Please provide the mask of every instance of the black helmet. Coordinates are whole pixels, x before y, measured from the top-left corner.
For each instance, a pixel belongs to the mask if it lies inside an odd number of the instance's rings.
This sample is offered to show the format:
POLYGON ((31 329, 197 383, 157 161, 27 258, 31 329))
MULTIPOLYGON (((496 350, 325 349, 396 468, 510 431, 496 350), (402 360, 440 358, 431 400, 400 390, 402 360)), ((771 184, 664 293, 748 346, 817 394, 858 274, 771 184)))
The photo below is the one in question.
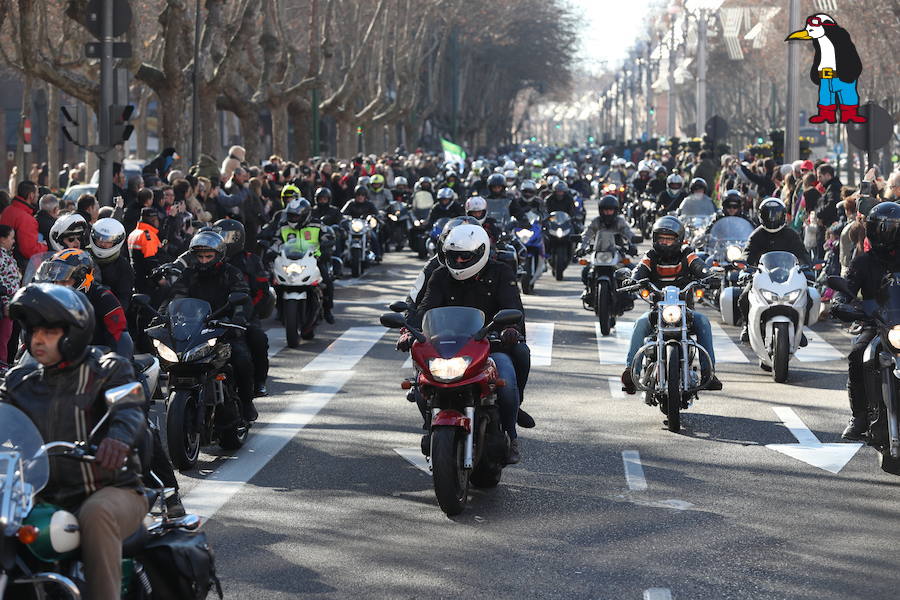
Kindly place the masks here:
POLYGON ((743 209, 743 199, 740 190, 732 189, 727 191, 724 198, 722 200, 722 207, 723 211, 728 208, 735 208, 739 210, 743 209))
POLYGON ((696 177, 691 180, 690 185, 690 192, 694 193, 693 192, 701 188, 706 194, 708 191, 708 187, 707 183, 704 178, 696 177))
POLYGON ((484 166, 479 170, 479 175, 481 179, 487 179, 490 175, 492 171, 491 171, 490 167, 486 166, 484 166))
POLYGON ((368 188, 364 185, 360 185, 355 186, 354 193, 354 198, 358 196, 362 195, 368 198, 369 194, 368 188))
POLYGON ((35 281, 41 283, 60 283, 69 280, 73 281, 73 289, 87 293, 94 281, 94 262, 88 253, 79 249, 67 249, 58 252, 39 266, 35 275, 35 281))
POLYGON ((306 226, 309 222, 311 218, 312 210, 310 203, 304 197, 290 202, 285 209, 285 217, 288 223, 293 227, 301 228, 306 226))
POLYGON ((606 226, 611 226, 616 222, 620 208, 618 197, 611 195, 604 195, 598 202, 598 209, 601 219, 606 226), (603 214, 603 209, 611 209, 615 211, 612 215, 607 215, 603 214))
POLYGON ((18 290, 11 300, 9 306, 9 316, 20 324, 24 333, 26 347, 30 347, 31 336, 34 328, 41 326, 61 327, 65 332, 58 346, 64 362, 75 362, 82 358, 95 333, 95 317, 93 309, 86 296, 68 287, 47 283, 34 283, 18 290))
POLYGON ((872 247, 872 251, 881 258, 900 248, 900 204, 893 202, 881 202, 872 209, 866 218, 866 236, 872 247))
POLYGON ((559 193, 563 194, 569 191, 568 186, 566 182, 562 180, 555 182, 552 189, 554 193, 559 193))
POLYGON ((433 185, 433 181, 431 177, 426 176, 419 179, 417 183, 418 187, 422 190, 431 191, 433 185))
POLYGON ((239 254, 244 251, 246 235, 244 225, 239 221, 227 218, 214 222, 214 230, 221 235, 226 245, 226 255, 229 259, 239 254))
POLYGON ((319 198, 326 198, 329 204, 332 200, 332 192, 330 188, 324 187, 319 187, 315 193, 314 198, 318 204, 319 198))
POLYGON ((760 222, 764 229, 770 233, 774 233, 782 229, 786 223, 786 208, 783 202, 779 198, 771 197, 762 201, 759 206, 758 210, 760 222))
POLYGON ((443 250, 443 243, 446 238, 452 229, 460 225, 469 224, 480 226, 480 224, 478 220, 471 216, 460 216, 448 220, 437 239, 436 248, 436 253, 441 264, 446 264, 445 256, 443 250))
POLYGON ((196 233, 191 240, 189 246, 189 251, 195 255, 200 252, 214 251, 217 255, 213 260, 206 263, 202 263, 198 260, 194 263, 194 267, 201 271, 210 270, 223 261, 226 251, 226 244, 222 236, 213 230, 207 230, 196 233))
POLYGON ((658 177, 666 177, 668 173, 666 167, 664 166, 658 166, 654 174, 658 177))
POLYGON ((505 176, 501 173, 494 173, 489 177, 487 181, 487 185, 488 189, 495 187, 499 187, 506 188, 506 180, 505 176))
POLYGON ((654 223, 651 234, 653 247, 656 252, 661 258, 668 259, 673 259, 680 255, 685 236, 685 230, 683 225, 677 217, 669 216, 663 216, 654 223), (670 246, 664 246, 658 243, 658 237, 661 235, 673 235, 676 239, 675 243, 670 246))

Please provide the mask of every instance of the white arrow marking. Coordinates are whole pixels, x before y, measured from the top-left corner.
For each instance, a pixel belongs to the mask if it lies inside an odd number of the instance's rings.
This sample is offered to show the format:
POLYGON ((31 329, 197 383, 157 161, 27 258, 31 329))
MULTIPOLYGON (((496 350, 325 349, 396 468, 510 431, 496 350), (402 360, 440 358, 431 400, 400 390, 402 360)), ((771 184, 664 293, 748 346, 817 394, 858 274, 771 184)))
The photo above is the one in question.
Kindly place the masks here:
POLYGON ((861 443, 821 443, 818 439, 791 408, 785 407, 773 407, 774 411, 785 426, 797 440, 799 444, 768 444, 766 447, 806 463, 837 475, 853 457, 862 445, 861 443))
POLYGON ((430 465, 427 459, 422 454, 420 448, 394 448, 395 452, 414 466, 430 476, 432 474, 430 465))
POLYGON ((643 600, 672 600, 672 596, 671 591, 667 588, 651 588, 644 591, 643 596, 643 600))

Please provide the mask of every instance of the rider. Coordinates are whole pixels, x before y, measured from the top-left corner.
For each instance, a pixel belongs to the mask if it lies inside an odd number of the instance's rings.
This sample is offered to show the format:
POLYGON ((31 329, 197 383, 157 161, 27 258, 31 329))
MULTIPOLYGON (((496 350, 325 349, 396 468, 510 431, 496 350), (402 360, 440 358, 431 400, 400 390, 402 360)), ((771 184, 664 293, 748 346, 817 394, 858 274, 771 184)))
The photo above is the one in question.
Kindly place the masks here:
POLYGON ((682 200, 676 211, 677 214, 715 214, 717 209, 714 202, 707 194, 708 185, 704 179, 697 177, 692 180, 690 186, 690 194, 682 200))
POLYGON ((35 361, 23 361, 7 373, 0 392, 0 401, 16 406, 27 414, 46 441, 100 442, 95 452, 96 462, 89 466, 74 460, 51 458, 50 482, 41 492, 42 499, 77 514, 81 554, 85 568, 86 598, 111 600, 120 598, 122 551, 122 541, 138 530, 148 510, 148 504, 142 490, 140 461, 131 449, 142 440, 146 420, 141 403, 125 399, 108 408, 104 394, 109 389, 136 381, 132 367, 128 360, 89 345, 95 329, 93 310, 84 296, 62 286, 47 284, 33 284, 19 290, 10 302, 9 313, 22 327, 25 343, 35 361), (108 421, 99 432, 100 439, 88 439, 88 433, 108 415, 108 421))
POLYGON ((328 226, 334 226, 339 224, 342 219, 341 211, 336 207, 332 205, 332 192, 330 188, 324 187, 319 187, 314 194, 315 205, 312 210, 312 220, 322 223, 328 226))
POLYGON ((530 179, 525 179, 521 184, 519 188, 520 196, 520 203, 524 206, 525 210, 530 210, 541 211, 541 201, 538 195, 538 188, 536 182, 530 179))
POLYGON ((737 217, 745 219, 752 224, 752 220, 748 217, 744 211, 744 205, 743 198, 739 190, 735 189, 729 189, 722 200, 722 208, 717 214, 713 222, 714 223, 719 220, 728 217, 737 217))
MULTIPOLYGON (((204 230, 197 233, 190 242, 189 250, 195 259, 192 264, 186 267, 173 285, 172 298, 193 298, 203 300, 209 303, 213 311, 217 311, 224 307, 230 292, 243 292, 249 294, 249 288, 243 274, 235 267, 225 262, 226 244, 221 235, 212 230, 204 230)), ((254 366, 244 336, 238 334, 228 340, 231 347, 231 363, 234 369, 239 393, 243 407, 243 415, 246 422, 255 421, 258 415, 253 403, 254 387, 254 366)), ((233 308, 232 322, 237 325, 247 325, 252 316, 253 305, 248 301, 233 308)), ((168 303, 161 307, 161 313, 167 307, 168 303)))
MULTIPOLYGON (((354 219, 367 217, 378 214, 378 210, 375 206, 369 199, 369 189, 364 185, 361 184, 356 186, 353 199, 347 201, 341 211, 342 214, 354 219)), ((375 262, 381 262, 381 245, 375 232, 370 230, 368 235, 369 241, 369 246, 375 255, 375 262)))
POLYGON ((559 180, 553 186, 551 195, 546 199, 545 208, 548 214, 553 212, 560 211, 564 212, 571 217, 574 216, 576 210, 574 200, 565 181, 559 180))
MULTIPOLYGON (((465 224, 452 228, 443 245, 447 265, 436 269, 428 283, 425 294, 414 315, 410 317, 410 324, 418 328, 425 314, 430 309, 445 306, 467 306, 482 310, 488 323, 501 309, 516 309, 524 312, 514 273, 504 264, 489 259, 490 241, 484 229, 476 225, 465 224)), ((516 430, 517 418, 525 426, 534 424, 524 412, 521 419, 517 415, 521 399, 519 386, 524 389, 530 364, 530 352, 525 342, 524 318, 517 326, 505 329, 500 336, 500 346, 490 353, 500 376, 507 384, 498 389, 498 400, 503 428, 511 439, 507 464, 517 464, 521 458, 516 430)), ((403 332, 397 344, 398 350, 407 351, 411 346, 413 340, 409 332, 403 332)))
MULTIPOLYGON (((754 230, 749 237, 744 253, 743 262, 750 266, 756 266, 764 253, 775 251, 783 251, 793 253, 802 265, 810 266, 810 257, 799 234, 791 228, 786 226, 786 209, 784 203, 778 198, 771 197, 764 200, 760 203, 758 211, 761 225, 754 230)), ((748 319, 750 304, 749 296, 752 288, 752 278, 745 286, 738 303, 743 319, 743 328, 741 334, 741 340, 745 342, 749 341, 748 319)), ((806 344, 801 340, 801 346, 806 344)))
POLYGON ((452 218, 464 215, 464 208, 456 201, 454 192, 451 188, 445 187, 439 190, 437 196, 437 202, 431 209, 427 218, 428 228, 433 227, 436 222, 443 218, 452 218))
POLYGON ((50 231, 49 248, 53 251, 58 251, 69 248, 86 248, 90 242, 89 233, 90 227, 82 215, 76 213, 72 213, 60 217, 55 221, 50 231))
POLYGON ((99 269, 100 273, 99 279, 109 287, 122 305, 123 310, 128 311, 134 287, 135 277, 134 270, 127 256, 122 250, 127 236, 125 229, 121 222, 113 218, 101 218, 93 226, 90 233, 91 243, 88 249, 99 269))
POLYGON ((415 310, 415 308, 421 301, 424 295, 425 290, 433 272, 439 267, 445 264, 445 258, 443 250, 443 244, 452 229, 459 225, 466 224, 480 225, 480 222, 475 218, 471 216, 451 218, 445 225, 441 233, 437 238, 435 255, 431 257, 420 272, 413 284, 409 292, 406 300, 411 310, 415 310))
POLYGON ((292 202, 285 210, 287 221, 277 232, 278 243, 282 244, 292 241, 299 240, 303 252, 314 248, 314 254, 317 260, 322 278, 321 285, 323 296, 323 308, 325 321, 332 325, 335 321, 333 314, 334 294, 334 286, 331 274, 330 264, 335 242, 333 230, 329 227, 321 223, 312 221, 312 210, 307 200, 301 198, 292 202))
POLYGON ((655 172, 655 177, 647 183, 646 191, 654 198, 658 198, 659 194, 666 190, 667 171, 664 166, 658 166, 655 172))
POLYGON ((501 199, 507 201, 508 211, 511 216, 520 222, 523 226, 528 227, 528 222, 525 215, 529 208, 524 202, 509 195, 506 189, 506 179, 502 173, 494 173, 488 179, 488 194, 485 199, 488 201, 501 199))
MULTIPOLYGON (((576 251, 576 256, 583 256, 594 248, 600 248, 610 245, 627 244, 627 253, 634 257, 637 253, 633 240, 635 235, 620 212, 620 205, 617 197, 612 195, 605 195, 598 202, 598 208, 599 216, 594 218, 583 234, 579 247, 576 251), (610 235, 613 239, 609 240, 610 235)), ((588 285, 588 281, 591 265, 587 265, 582 270, 582 281, 586 288, 582 294, 582 301, 589 305, 593 305, 593 291, 588 285)))
POLYGON ((226 245, 226 262, 237 268, 243 274, 250 291, 251 300, 254 306, 252 317, 248 319, 246 339, 254 365, 254 396, 259 397, 267 395, 266 385, 269 367, 268 352, 269 347, 267 335, 261 325, 260 318, 267 313, 271 314, 272 307, 269 274, 265 269, 258 255, 245 250, 246 233, 243 224, 235 219, 225 218, 214 223, 214 230, 221 235, 226 245))
MULTIPOLYGON (((862 294, 863 301, 873 301, 880 290, 884 276, 900 270, 900 204, 893 202, 882 202, 874 207, 866 218, 866 237, 871 247, 870 251, 857 254, 853 260, 846 278, 851 297, 842 299, 846 302, 852 302, 858 293, 862 294)), ((855 339, 848 357, 848 381, 847 386, 852 416, 842 435, 845 440, 861 440, 869 427, 863 356, 865 351, 878 332, 877 327, 868 323, 855 339)))
POLYGON ((370 179, 369 184, 371 188, 369 199, 375 206, 379 210, 386 210, 388 206, 393 200, 393 194, 385 186, 385 179, 383 175, 376 173, 370 179))
POLYGON ((684 180, 678 173, 671 173, 666 180, 666 190, 658 194, 657 203, 660 213, 675 211, 687 194, 683 188, 684 180))
MULTIPOLYGON (((656 286, 675 285, 680 288, 684 287, 692 280, 704 279, 710 276, 710 272, 705 263, 690 246, 684 245, 685 228, 676 217, 666 216, 657 220, 652 229, 652 248, 643 258, 632 274, 632 279, 636 281, 648 279, 656 286)), ((621 376, 624 391, 631 395, 636 392, 631 365, 636 354, 651 331, 650 312, 646 312, 636 320, 633 327, 630 346, 626 359, 626 367, 621 376)), ((693 329, 699 343, 706 351, 714 368, 715 358, 711 326, 706 316, 698 311, 692 311, 693 329)), ((714 374, 705 388, 711 390, 722 390, 722 384, 714 374)), ((704 379, 711 369, 706 357, 701 355, 701 369, 704 379)))
POLYGON ((642 194, 647 188, 651 180, 650 173, 650 168, 643 160, 639 165, 637 173, 631 181, 632 187, 636 196, 642 194))

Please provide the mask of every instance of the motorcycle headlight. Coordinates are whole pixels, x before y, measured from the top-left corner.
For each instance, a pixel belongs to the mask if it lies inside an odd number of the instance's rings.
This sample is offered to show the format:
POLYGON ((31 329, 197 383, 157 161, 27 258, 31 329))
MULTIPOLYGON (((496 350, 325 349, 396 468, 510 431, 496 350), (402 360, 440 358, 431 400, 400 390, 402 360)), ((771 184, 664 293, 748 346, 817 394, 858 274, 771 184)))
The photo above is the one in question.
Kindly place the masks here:
POLYGON ((415 219, 414 222, 414 226, 416 227, 420 227, 422 224, 423 226, 423 221, 418 219, 415 219))
POLYGON ((395 221, 395 223, 398 219, 398 216, 395 214, 389 214, 388 216, 390 220, 395 221))
POLYGON ((739 260, 742 257, 743 253, 742 249, 739 246, 733 245, 727 247, 726 256, 727 260, 731 262, 739 260))
POLYGON ((368 219, 368 223, 371 228, 374 229, 378 226, 378 221, 374 216, 370 216, 368 219))
POLYGON ((788 293, 780 299, 789 303, 794 303, 800 296, 803 292, 802 288, 788 293))
POLYGON ((595 255, 595 262, 600 263, 612 263, 615 259, 615 252, 607 252, 597 252, 595 255))
POLYGON ((161 358, 169 362, 179 362, 178 355, 170 348, 157 339, 153 339, 153 343, 161 358))
POLYGON ((517 236, 521 242, 526 243, 533 237, 534 233, 532 230, 525 229, 521 229, 516 232, 517 236))
POLYGON ((467 356, 462 356, 449 359, 439 358, 433 358, 429 360, 428 365, 429 370, 434 378, 439 381, 448 383, 462 378, 471 362, 471 357, 467 356))
POLYGON ((681 322, 682 314, 682 310, 680 306, 676 305, 668 305, 663 308, 662 313, 662 317, 664 322, 671 325, 679 324, 681 322))
POLYGON ((555 231, 555 236, 559 238, 561 238, 565 237, 565 233, 563 229, 559 228, 558 227, 555 231))
POLYGON ((776 294, 767 290, 760 290, 760 293, 765 300, 770 303, 778 302, 781 298, 776 294))
POLYGON ((286 273, 293 275, 299 274, 306 270, 306 266, 295 263, 290 263, 285 268, 286 273))
POLYGON ((895 351, 900 352, 900 325, 897 325, 888 331, 887 339, 888 343, 895 351))
POLYGON ((355 233, 359 233, 363 230, 364 226, 364 222, 361 220, 353 220, 350 226, 351 230, 355 233))

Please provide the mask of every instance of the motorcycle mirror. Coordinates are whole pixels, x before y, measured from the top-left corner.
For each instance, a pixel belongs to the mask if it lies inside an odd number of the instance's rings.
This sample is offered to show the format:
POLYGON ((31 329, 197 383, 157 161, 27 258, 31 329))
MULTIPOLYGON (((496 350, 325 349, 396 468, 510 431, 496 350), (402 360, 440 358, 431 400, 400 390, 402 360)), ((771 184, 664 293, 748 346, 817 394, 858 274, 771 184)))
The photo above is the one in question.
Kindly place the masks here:
POLYGON ((849 296, 852 296, 849 289, 847 280, 840 276, 832 275, 827 277, 826 283, 828 287, 845 294, 849 296))
POLYGON ((643 243, 644 239, 642 235, 634 235, 632 238, 632 243, 637 244, 643 243))
POLYGON ((406 312, 411 309, 406 302, 402 301, 396 301, 389 306, 389 308, 392 312, 399 313, 406 312))
POLYGON ((129 404, 130 405, 142 405, 145 399, 143 385, 139 382, 132 382, 108 389, 104 394, 105 401, 108 408, 129 404))
POLYGON ((402 328, 406 326, 406 321, 403 315, 396 312, 384 313, 380 318, 381 325, 387 328, 396 329, 402 328))
POLYGON ((227 300, 228 304, 233 306, 236 305, 241 304, 249 300, 249 295, 244 292, 233 292, 229 294, 229 295, 227 300))
POLYGON ((516 309, 505 309, 497 312, 493 319, 493 324, 497 326, 508 326, 517 324, 523 317, 523 312, 516 309))
POLYGON ((132 298, 132 302, 139 305, 144 306, 150 306, 150 298, 148 294, 143 294, 137 293, 139 294, 133 294, 132 298))
POLYGON ((847 322, 851 322, 859 320, 867 320, 867 315, 862 310, 850 304, 836 304, 831 309, 831 314, 840 321, 847 322))

